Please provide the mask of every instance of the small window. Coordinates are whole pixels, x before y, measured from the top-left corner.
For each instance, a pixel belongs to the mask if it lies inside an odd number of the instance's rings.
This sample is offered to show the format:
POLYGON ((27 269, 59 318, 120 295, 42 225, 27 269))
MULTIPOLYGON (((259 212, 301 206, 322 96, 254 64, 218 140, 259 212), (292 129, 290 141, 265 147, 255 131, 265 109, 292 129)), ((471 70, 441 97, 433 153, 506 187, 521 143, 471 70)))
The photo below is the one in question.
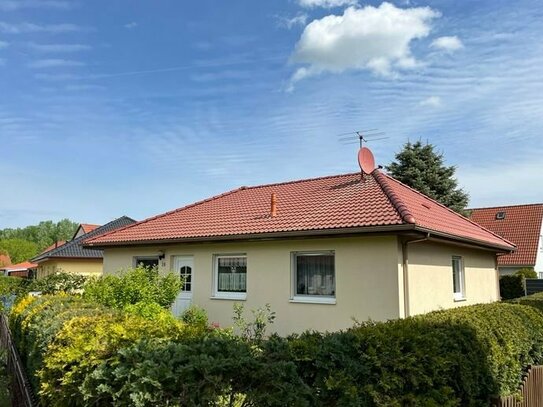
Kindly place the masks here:
POLYGON ((247 283, 247 259, 246 255, 216 255, 214 263, 215 271, 215 289, 214 296, 219 297, 237 299, 246 299, 247 283))
POLYGON ((192 292, 192 267, 188 266, 182 266, 180 269, 180 278, 182 279, 183 283, 182 291, 185 292, 192 292))
POLYGON ((154 268, 158 268, 159 262, 158 256, 154 256, 152 257, 135 257, 134 262, 136 267, 142 266, 140 267, 145 267, 150 269, 154 268))
POLYGON ((455 300, 461 300, 465 299, 465 274, 463 261, 462 257, 458 256, 453 256, 452 260, 453 282, 453 291, 455 300))
POLYGON ((496 213, 496 220, 502 220, 506 218, 506 212, 502 211, 496 213))
POLYGON ((308 253, 306 252, 296 252, 292 254, 293 274, 293 300, 317 302, 335 302, 336 289, 335 274, 335 256, 333 251, 308 253))

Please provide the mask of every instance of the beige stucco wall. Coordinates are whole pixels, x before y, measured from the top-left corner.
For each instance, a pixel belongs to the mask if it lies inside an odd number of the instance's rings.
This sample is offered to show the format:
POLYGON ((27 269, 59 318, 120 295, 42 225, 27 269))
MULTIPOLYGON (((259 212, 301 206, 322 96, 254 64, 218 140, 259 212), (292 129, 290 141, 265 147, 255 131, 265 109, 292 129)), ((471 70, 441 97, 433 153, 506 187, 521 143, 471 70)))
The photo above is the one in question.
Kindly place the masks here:
POLYGON ((159 250, 163 250, 167 256, 161 266, 162 270, 170 270, 173 255, 194 255, 193 302, 206 309, 212 322, 217 322, 222 326, 230 326, 232 322, 232 307, 236 300, 212 299, 213 254, 246 254, 248 271, 246 309, 255 309, 269 302, 276 313, 276 321, 271 329, 281 334, 286 334, 311 329, 323 331, 340 329, 352 326, 352 317, 364 321, 368 319, 383 320, 400 317, 401 266, 398 259, 398 242, 395 236, 368 237, 227 243, 219 244, 191 244, 142 248, 107 248, 104 253, 104 273, 108 274, 133 265, 135 256, 157 255, 159 250), (291 302, 291 251, 335 250, 336 288, 336 304, 312 304, 291 302))
POLYGON ((102 259, 51 259, 39 263, 37 274, 37 278, 42 278, 53 273, 62 271, 87 276, 98 276, 102 274, 103 265, 102 264, 102 259))
POLYGON ((409 306, 410 315, 420 314, 438 309, 444 309, 467 305, 497 301, 499 298, 497 280, 497 272, 495 268, 495 254, 487 251, 470 249, 457 246, 423 242, 409 245, 408 252, 409 263, 408 268, 409 306), (462 256, 464 262, 465 276, 465 301, 455 301, 453 291, 452 266, 452 256, 462 256))

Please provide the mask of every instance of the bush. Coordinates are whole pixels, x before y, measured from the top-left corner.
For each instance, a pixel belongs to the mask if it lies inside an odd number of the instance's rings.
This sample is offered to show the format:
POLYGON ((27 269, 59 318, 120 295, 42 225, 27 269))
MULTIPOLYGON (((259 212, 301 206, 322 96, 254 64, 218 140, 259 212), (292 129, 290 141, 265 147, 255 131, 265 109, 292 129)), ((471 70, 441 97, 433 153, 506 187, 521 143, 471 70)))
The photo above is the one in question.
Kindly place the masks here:
POLYGON ((524 284, 524 277, 521 275, 505 275, 500 278, 499 282, 500 286, 500 295, 503 300, 514 299, 525 295, 524 284))
POLYGON ((515 274, 516 275, 522 276, 524 279, 529 278, 536 278, 538 277, 537 273, 533 268, 527 267, 526 268, 522 268, 518 270, 515 274))
POLYGON ((157 269, 151 269, 142 266, 121 272, 116 275, 110 275, 92 279, 84 286, 84 298, 112 308, 122 309, 129 304, 134 304, 142 302, 156 303, 165 308, 169 308, 173 303, 182 286, 182 282, 179 277, 171 273, 165 276, 160 276, 157 269))
POLYGON ((29 280, 14 277, 0 276, 0 312, 10 309, 16 297, 28 291, 29 280))
POLYGON ((74 293, 80 291, 83 287, 87 279, 87 277, 81 275, 64 272, 58 272, 42 278, 34 280, 30 283, 29 288, 30 291, 37 291, 43 294, 54 294, 62 292, 69 293, 74 293))
POLYGON ((183 322, 188 325, 201 328, 202 329, 206 329, 209 325, 208 317, 205 310, 195 305, 192 305, 184 311, 180 317, 183 322))
POLYGON ((479 406, 488 405, 490 396, 516 393, 524 370, 528 365, 540 363, 543 359, 543 315, 529 307, 500 303, 474 306, 432 313, 427 315, 382 323, 368 323, 343 332, 328 334, 309 333, 289 338, 293 358, 297 361, 299 375, 313 390, 317 400, 315 406, 341 406, 352 405, 369 406, 382 405, 395 406, 408 405, 479 406))
POLYGON ((518 298, 511 301, 511 302, 529 306, 533 307, 537 309, 542 312, 543 312, 543 292, 539 292, 528 296, 518 298))

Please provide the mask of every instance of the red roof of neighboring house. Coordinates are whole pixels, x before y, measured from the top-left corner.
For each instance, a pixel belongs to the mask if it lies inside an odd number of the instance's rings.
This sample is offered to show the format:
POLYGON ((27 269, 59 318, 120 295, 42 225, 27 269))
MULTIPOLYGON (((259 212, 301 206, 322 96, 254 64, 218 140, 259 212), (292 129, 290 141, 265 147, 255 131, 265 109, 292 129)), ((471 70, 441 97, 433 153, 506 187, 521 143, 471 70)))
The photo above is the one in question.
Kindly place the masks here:
POLYGON ((61 246, 65 244, 67 242, 63 240, 61 240, 54 243, 42 251, 41 254, 45 253, 61 246))
POLYGON ((100 225, 90 224, 80 224, 80 226, 85 234, 90 232, 99 227, 100 227, 100 225))
POLYGON ((497 263, 502 266, 529 266, 533 267, 536 263, 537 252, 542 228, 543 216, 543 204, 528 204, 524 205, 507 206, 486 208, 477 208, 472 210, 471 219, 488 229, 513 242, 517 245, 517 251, 511 254, 500 256, 497 263), (498 212, 503 212, 504 219, 497 219, 498 212))
POLYGON ((21 271, 36 268, 38 267, 38 264, 33 263, 26 261, 28 262, 24 262, 12 265, 2 267, 2 270, 6 270, 10 272, 13 271, 21 271))
POLYGON ((0 252, 0 267, 2 266, 6 266, 11 264, 11 260, 9 255, 7 254, 1 254, 0 252))
POLYGON ((514 249, 514 245, 471 221, 377 170, 375 170, 362 181, 360 173, 333 176, 251 187, 242 187, 234 190, 87 240, 85 244, 98 246, 132 244, 162 241, 207 240, 252 237, 281 236, 304 233, 310 235, 338 229, 344 232, 359 232, 381 230, 415 229, 423 232, 431 231, 446 237, 470 241, 486 246, 508 251, 514 249), (277 217, 270 216, 272 192, 277 197, 277 217))

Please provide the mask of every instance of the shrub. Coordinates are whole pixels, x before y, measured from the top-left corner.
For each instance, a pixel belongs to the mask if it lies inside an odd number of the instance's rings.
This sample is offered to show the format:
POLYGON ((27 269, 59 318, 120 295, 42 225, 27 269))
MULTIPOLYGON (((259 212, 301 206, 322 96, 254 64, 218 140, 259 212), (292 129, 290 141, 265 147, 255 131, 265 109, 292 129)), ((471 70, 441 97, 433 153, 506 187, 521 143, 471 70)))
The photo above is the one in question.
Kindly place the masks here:
POLYGON ((524 277, 521 275, 505 275, 500 278, 499 282, 500 286, 500 294, 501 298, 505 300, 517 298, 525 295, 524 284, 524 277))
POLYGON ((526 268, 522 268, 518 270, 515 274, 516 275, 522 276, 524 279, 529 278, 537 278, 537 272, 533 269, 535 268, 527 267, 526 268))
POLYGON ((240 303, 235 303, 233 307, 234 311, 233 321, 235 326, 238 330, 241 338, 247 341, 261 342, 265 335, 268 325, 274 324, 275 316, 275 312, 271 311, 271 307, 269 303, 263 307, 255 310, 251 310, 252 316, 252 320, 248 320, 243 316, 244 310, 244 305, 240 303))
POLYGON ((368 323, 343 332, 329 334, 307 333, 289 338, 293 358, 297 361, 298 371, 303 380, 312 388, 317 399, 315 405, 324 406, 358 405, 363 406, 387 405, 392 406, 408 405, 479 406, 487 405, 491 396, 515 393, 520 383, 524 368, 543 361, 543 315, 529 307, 507 304, 486 304, 432 313, 427 315, 382 323, 368 323))
POLYGON ((299 378, 293 362, 274 357, 272 341, 268 342, 269 352, 265 352, 236 337, 210 335, 200 339, 184 341, 144 340, 133 346, 119 351, 115 363, 103 363, 89 376, 82 389, 85 402, 91 405, 98 402, 108 405, 154 406, 158 405, 201 406, 308 406, 309 390, 299 378))
POLYGON ((15 277, 0 276, 0 312, 10 309, 16 297, 28 291, 29 280, 15 277))
POLYGON ((182 321, 186 324, 194 327, 198 327, 202 329, 206 329, 208 327, 209 323, 207 314, 205 310, 195 305, 192 305, 184 311, 180 317, 182 321))
POLYGON ((171 312, 165 309, 157 303, 153 302, 137 302, 139 303, 126 305, 123 310, 131 314, 139 316, 147 320, 156 321, 162 324, 170 324, 174 325, 179 323, 178 322, 171 312))
POLYGON ((516 303, 525 305, 533 307, 537 309, 542 312, 543 312, 543 292, 539 292, 528 296, 517 298, 511 301, 512 303, 516 303))
POLYGON ((151 269, 142 266, 121 272, 116 275, 110 275, 97 278, 90 280, 84 287, 84 298, 112 308, 122 309, 127 305, 142 302, 156 303, 165 308, 170 307, 173 303, 182 286, 180 278, 171 273, 161 277, 156 269, 151 269))
POLYGON ((29 287, 29 291, 38 291, 44 294, 55 294, 60 292, 73 293, 82 289, 87 278, 87 277, 81 275, 64 272, 56 272, 58 273, 51 274, 45 277, 38 279, 32 281, 29 287))

